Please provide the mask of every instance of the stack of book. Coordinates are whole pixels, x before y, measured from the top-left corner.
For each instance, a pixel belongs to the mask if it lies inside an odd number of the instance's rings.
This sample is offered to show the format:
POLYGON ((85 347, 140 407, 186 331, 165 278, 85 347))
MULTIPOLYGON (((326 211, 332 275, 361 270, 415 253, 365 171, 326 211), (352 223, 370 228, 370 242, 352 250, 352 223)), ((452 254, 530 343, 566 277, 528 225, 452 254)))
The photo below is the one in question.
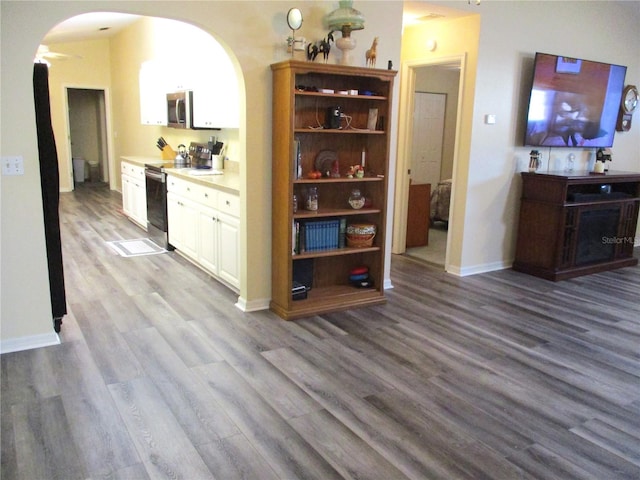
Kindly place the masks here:
POLYGON ((344 247, 345 243, 346 218, 315 221, 294 221, 293 226, 293 253, 296 254, 336 249, 344 247))

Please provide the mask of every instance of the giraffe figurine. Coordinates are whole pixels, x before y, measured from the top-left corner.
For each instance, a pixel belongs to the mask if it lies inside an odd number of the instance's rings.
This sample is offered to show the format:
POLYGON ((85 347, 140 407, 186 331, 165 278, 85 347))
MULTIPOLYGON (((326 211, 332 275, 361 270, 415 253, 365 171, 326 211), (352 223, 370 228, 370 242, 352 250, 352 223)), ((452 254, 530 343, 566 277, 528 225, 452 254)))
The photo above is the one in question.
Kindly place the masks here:
POLYGON ((370 49, 366 51, 366 63, 368 67, 375 67, 376 61, 376 57, 377 55, 376 50, 378 42, 378 37, 375 37, 373 41, 372 45, 370 49))

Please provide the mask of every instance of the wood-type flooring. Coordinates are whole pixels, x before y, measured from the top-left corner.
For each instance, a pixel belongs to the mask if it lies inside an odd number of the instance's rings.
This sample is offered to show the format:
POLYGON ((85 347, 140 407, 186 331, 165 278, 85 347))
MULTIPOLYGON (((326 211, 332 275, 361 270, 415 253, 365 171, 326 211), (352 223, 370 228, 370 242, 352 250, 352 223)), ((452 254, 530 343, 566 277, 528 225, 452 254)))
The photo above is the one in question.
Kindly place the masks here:
POLYGON ((267 311, 243 314, 234 304, 236 295, 174 253, 125 259, 112 251, 105 241, 144 237, 144 233, 120 214, 121 195, 104 187, 86 186, 61 196, 62 231, 69 313, 64 319, 60 345, 1 355, 2 479, 280 479, 561 479, 640 479, 640 268, 634 267, 553 283, 508 270, 459 278, 402 256, 392 258, 391 283, 385 305, 286 322, 267 311))

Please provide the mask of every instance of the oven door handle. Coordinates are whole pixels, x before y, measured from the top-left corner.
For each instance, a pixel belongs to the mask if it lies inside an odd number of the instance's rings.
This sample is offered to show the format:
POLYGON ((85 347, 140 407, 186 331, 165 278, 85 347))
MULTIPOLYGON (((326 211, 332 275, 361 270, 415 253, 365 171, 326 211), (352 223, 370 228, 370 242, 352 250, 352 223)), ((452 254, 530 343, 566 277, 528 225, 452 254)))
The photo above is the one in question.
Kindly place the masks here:
POLYGON ((165 177, 164 173, 161 173, 155 172, 151 170, 146 169, 145 172, 145 177, 146 177, 158 182, 165 183, 165 177))

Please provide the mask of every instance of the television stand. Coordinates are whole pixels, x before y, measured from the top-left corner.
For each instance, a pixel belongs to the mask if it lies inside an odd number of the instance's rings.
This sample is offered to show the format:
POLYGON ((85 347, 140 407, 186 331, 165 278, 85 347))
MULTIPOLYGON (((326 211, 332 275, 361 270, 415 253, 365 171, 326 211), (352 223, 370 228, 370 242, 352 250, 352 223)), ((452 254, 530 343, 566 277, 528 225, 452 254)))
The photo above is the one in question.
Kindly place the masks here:
POLYGON ((522 191, 514 270, 555 281, 638 264, 638 259, 633 257, 633 250, 640 203, 640 173, 610 171, 603 175, 594 175, 587 172, 576 172, 522 173, 522 191))

